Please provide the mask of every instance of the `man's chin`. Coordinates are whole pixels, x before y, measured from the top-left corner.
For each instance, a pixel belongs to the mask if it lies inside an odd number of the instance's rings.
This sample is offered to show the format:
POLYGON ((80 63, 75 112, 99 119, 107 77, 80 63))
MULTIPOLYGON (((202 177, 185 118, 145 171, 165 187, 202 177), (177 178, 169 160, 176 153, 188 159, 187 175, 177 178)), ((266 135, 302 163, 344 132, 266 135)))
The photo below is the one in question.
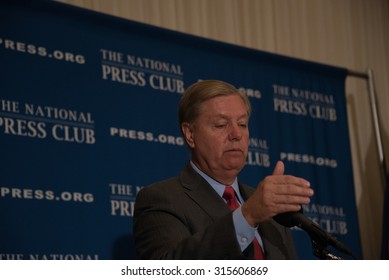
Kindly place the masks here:
POLYGON ((235 170, 237 172, 241 171, 245 165, 245 161, 241 161, 241 160, 239 161, 233 161, 229 162, 226 166, 227 167, 226 169, 233 171, 235 170))

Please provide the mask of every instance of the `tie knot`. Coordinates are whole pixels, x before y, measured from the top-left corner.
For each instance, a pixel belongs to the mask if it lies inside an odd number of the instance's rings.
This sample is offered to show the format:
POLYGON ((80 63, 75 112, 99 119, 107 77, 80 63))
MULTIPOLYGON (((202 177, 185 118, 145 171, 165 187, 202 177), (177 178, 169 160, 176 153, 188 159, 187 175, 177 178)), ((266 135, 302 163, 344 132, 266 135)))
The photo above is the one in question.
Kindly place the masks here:
POLYGON ((230 186, 226 186, 225 191, 224 189, 223 197, 226 201, 228 206, 232 211, 238 208, 239 206, 239 204, 236 198, 234 189, 230 186))
POLYGON ((235 193, 233 187, 229 186, 226 186, 223 194, 223 198, 227 200, 228 201, 232 199, 235 199, 235 193))

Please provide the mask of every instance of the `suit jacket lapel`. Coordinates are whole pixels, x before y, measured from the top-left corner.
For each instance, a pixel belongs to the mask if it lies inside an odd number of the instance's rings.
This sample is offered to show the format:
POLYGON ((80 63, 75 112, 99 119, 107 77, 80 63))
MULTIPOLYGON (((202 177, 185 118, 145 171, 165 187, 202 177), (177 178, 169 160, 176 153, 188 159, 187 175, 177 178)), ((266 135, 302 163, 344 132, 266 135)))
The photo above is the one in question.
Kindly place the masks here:
POLYGON ((188 163, 185 169, 181 172, 180 177, 181 182, 185 189, 186 194, 208 214, 213 220, 219 217, 226 215, 230 212, 229 208, 223 200, 209 184, 190 166, 190 163, 188 163))

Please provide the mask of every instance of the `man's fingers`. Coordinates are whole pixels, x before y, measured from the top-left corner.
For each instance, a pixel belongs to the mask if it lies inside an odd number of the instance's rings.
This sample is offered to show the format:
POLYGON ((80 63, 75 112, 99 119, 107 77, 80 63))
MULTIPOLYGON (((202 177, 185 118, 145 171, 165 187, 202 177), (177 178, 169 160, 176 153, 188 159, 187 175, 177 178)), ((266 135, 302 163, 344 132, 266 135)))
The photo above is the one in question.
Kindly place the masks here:
POLYGON ((284 165, 282 161, 278 161, 274 169, 273 174, 274 175, 283 175, 285 170, 285 169, 284 165))
POLYGON ((282 161, 278 161, 273 171, 273 175, 277 176, 275 177, 270 176, 270 177, 273 182, 274 179, 274 183, 294 184, 299 185, 304 187, 308 187, 311 185, 310 184, 307 180, 293 176, 289 175, 284 175, 285 171, 285 167, 283 162, 282 161), (279 176, 282 175, 284 176, 279 176))
POLYGON ((312 196, 314 193, 313 189, 309 187, 310 186, 302 183, 297 184, 295 183, 284 183, 282 184, 276 184, 273 186, 272 190, 275 194, 280 195, 286 195, 307 196, 312 196), (277 186, 276 189, 274 186, 277 186))
POLYGON ((281 204, 296 205, 301 205, 299 204, 305 205, 310 203, 310 196, 292 195, 275 195, 273 198, 273 203, 283 205, 281 204))

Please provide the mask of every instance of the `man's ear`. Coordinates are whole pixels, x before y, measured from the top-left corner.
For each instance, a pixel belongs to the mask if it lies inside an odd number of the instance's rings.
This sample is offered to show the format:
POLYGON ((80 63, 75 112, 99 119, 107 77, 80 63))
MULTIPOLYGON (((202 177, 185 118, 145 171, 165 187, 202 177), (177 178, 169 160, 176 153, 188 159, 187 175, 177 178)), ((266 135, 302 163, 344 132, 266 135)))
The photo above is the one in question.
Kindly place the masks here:
POLYGON ((185 122, 181 124, 181 129, 182 131, 186 142, 190 148, 194 148, 195 146, 193 134, 193 126, 190 124, 185 122))

